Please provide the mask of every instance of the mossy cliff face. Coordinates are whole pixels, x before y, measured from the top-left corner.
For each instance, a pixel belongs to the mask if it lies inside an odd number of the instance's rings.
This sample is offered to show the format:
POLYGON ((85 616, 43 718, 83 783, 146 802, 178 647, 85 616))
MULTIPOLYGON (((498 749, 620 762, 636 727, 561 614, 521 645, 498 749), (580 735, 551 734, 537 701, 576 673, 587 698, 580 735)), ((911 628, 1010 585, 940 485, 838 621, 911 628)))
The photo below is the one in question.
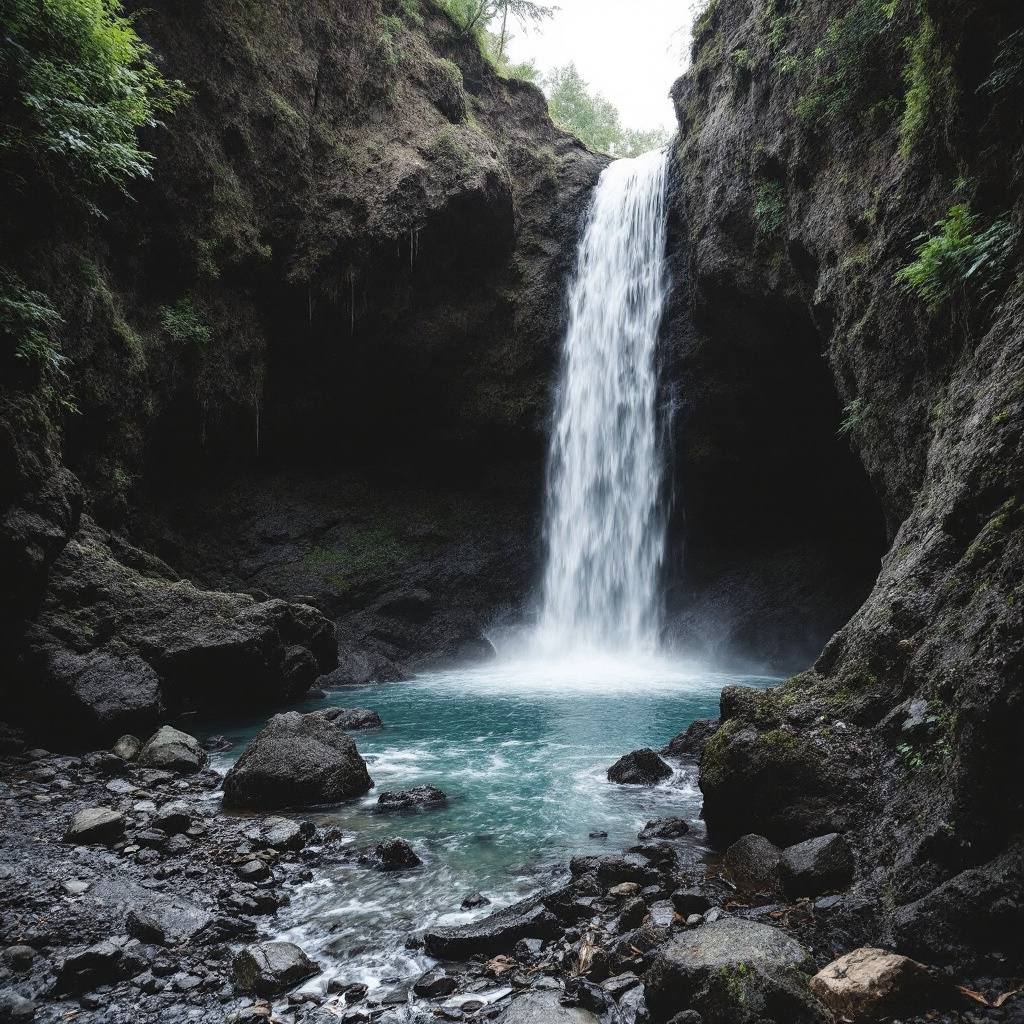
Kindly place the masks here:
MULTIPOLYGON (((351 0, 258 4, 212 0, 199 4, 138 5, 136 25, 166 77, 181 80, 192 98, 142 141, 156 156, 152 180, 137 182, 132 202, 103 195, 103 220, 41 200, 37 211, 8 204, 3 212, 16 270, 29 286, 49 295, 64 322, 59 332, 77 410, 56 427, 6 404, 0 427, 0 457, 5 473, 0 547, 5 660, 29 650, 24 667, 43 663, 29 622, 46 600, 49 617, 60 616, 46 577, 86 510, 99 527, 132 537, 207 588, 315 600, 334 617, 382 602, 382 593, 425 582, 415 559, 391 556, 415 548, 467 491, 474 557, 448 572, 434 542, 426 604, 458 605, 445 650, 477 636, 497 604, 519 599, 534 567, 523 548, 535 535, 551 374, 557 359, 563 289, 589 193, 606 161, 552 126, 539 89, 503 79, 433 3, 351 0), (385 514, 396 478, 407 488, 402 500, 433 507, 391 539, 385 514), (228 539, 219 557, 204 559, 195 526, 203 533, 228 539), (265 514, 239 536, 236 503, 265 514), (360 546, 370 536, 371 559, 364 566, 360 546), (381 546, 387 572, 372 573, 381 546), (338 573, 354 559, 359 573, 338 573)), ((418 636, 407 643, 419 657, 432 641, 418 636)))
POLYGON ((723 701, 723 728, 710 745, 702 776, 709 830, 721 843, 752 830, 787 842, 842 826, 859 848, 862 884, 885 902, 875 932, 920 955, 955 960, 1021 935, 1021 860, 1024 694, 1019 677, 1024 640, 1020 601, 1024 328, 1019 245, 1011 230, 1022 223, 1021 121, 1020 10, 999 4, 714 0, 696 28, 694 67, 673 90, 681 128, 677 201, 694 317, 700 323, 723 307, 786 310, 826 368, 844 413, 848 445, 869 477, 884 519, 889 549, 868 600, 825 648, 812 671, 774 692, 723 701), (896 277, 914 259, 923 232, 970 262, 933 273, 940 296, 928 303, 896 277), (957 241, 948 227, 959 204, 974 218, 970 237, 957 241), (1001 221, 1012 241, 1003 258, 984 251, 1001 221))

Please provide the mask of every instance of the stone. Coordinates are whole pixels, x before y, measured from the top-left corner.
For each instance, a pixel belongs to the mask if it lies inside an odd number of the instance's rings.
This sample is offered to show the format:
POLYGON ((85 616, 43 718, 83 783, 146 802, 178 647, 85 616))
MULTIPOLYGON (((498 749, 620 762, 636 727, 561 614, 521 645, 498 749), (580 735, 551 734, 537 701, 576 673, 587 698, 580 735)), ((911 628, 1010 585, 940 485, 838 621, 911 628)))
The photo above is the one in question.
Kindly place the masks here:
POLYGON ((690 1008, 700 1013, 705 1024, 745 1024, 767 1018, 777 1021, 801 1020, 807 1024, 828 1024, 829 1016, 808 990, 808 972, 813 963, 803 946, 782 931, 757 922, 728 918, 688 931, 659 950, 646 977, 646 1001, 655 1020, 667 1020, 679 1012, 690 1008))
POLYGON ((677 735, 659 753, 664 757, 669 757, 689 763, 700 764, 704 749, 708 741, 717 730, 720 724, 719 719, 694 720, 684 732, 677 735))
POLYGON ((640 980, 638 976, 630 971, 607 979, 601 983, 601 988, 617 1000, 626 992, 640 984, 640 980))
POLYGON ((62 882, 62 887, 69 895, 74 897, 81 896, 90 889, 91 884, 83 880, 75 879, 70 879, 62 882))
POLYGON ((609 894, 619 898, 628 898, 636 896, 640 891, 640 886, 635 882, 625 882, 614 886, 609 890, 609 894))
POLYGON ((602 886, 609 888, 623 882, 634 882, 641 886, 656 884, 660 878, 659 872, 649 864, 645 858, 636 854, 628 853, 620 857, 612 856, 597 858, 596 869, 597 879, 602 886))
POLYGON ((188 734, 169 726, 163 726, 147 741, 139 754, 138 760, 139 766, 182 774, 193 774, 205 767, 208 760, 207 754, 196 739, 188 734))
POLYGON ((739 888, 755 892, 768 893, 776 892, 779 885, 779 869, 781 854, 780 850, 764 836, 749 834, 740 838, 727 849, 724 859, 724 866, 729 875, 739 888))
POLYGON ((142 741, 137 737, 131 734, 125 734, 120 737, 111 748, 113 753, 127 762, 132 762, 136 761, 142 749, 143 745, 142 741))
POLYGON ((378 811, 387 811, 416 809, 443 805, 447 800, 447 794, 436 787, 429 785, 423 785, 406 790, 394 792, 387 791, 380 794, 376 806, 378 811))
POLYGON ((300 947, 290 942, 266 942, 249 945, 236 955, 233 962, 234 984, 239 991, 252 992, 264 997, 271 997, 282 993, 320 972, 320 966, 308 957, 300 947))
POLYGON ((102 985, 119 981, 127 975, 127 966, 124 962, 123 948, 111 940, 105 940, 77 953, 67 956, 57 970, 57 989, 61 992, 89 992, 102 985))
POLYGON ((29 970, 37 954, 35 949, 26 945, 15 945, 5 948, 0 955, 0 961, 11 970, 16 973, 24 973, 29 970))
POLYGON ((816 897, 830 890, 844 889, 853 881, 854 865, 852 853, 845 838, 841 834, 833 833, 787 847, 782 853, 779 868, 783 889, 788 897, 816 897))
POLYGON ((65 842, 80 845, 112 845, 124 836, 126 823, 124 815, 110 808, 99 807, 97 808, 86 808, 78 812, 64 837, 65 842))
POLYGON ((346 731, 356 731, 383 728, 383 723, 378 713, 368 709, 358 708, 331 708, 324 711, 325 716, 338 727, 346 731))
POLYGON ((561 935, 561 927, 556 917, 548 910, 540 897, 533 897, 497 911, 479 920, 462 925, 436 927, 426 933, 424 940, 426 952, 437 959, 462 961, 478 953, 490 956, 509 952, 521 938, 555 939, 561 935))
POLYGON ((677 913, 684 918, 688 918, 692 915, 702 915, 711 908, 712 904, 711 900, 702 894, 692 889, 681 888, 674 891, 671 896, 672 903, 677 913))
POLYGON ((173 801, 160 807, 150 822, 152 826, 161 830, 168 835, 174 835, 186 832, 191 828, 193 821, 193 813, 189 805, 181 801, 173 801))
POLYGON ((621 784, 652 786, 671 777, 673 773, 671 767, 662 760, 657 753, 649 748, 643 748, 623 756, 608 769, 607 774, 609 781, 621 784))
POLYGON ((690 831, 689 824, 683 819, 676 817, 666 817, 647 822, 643 830, 636 835, 640 842, 649 842, 653 840, 674 840, 686 836, 690 831))
POLYGON ((130 906, 126 914, 126 932, 143 942, 158 945, 169 945, 183 941, 191 941, 214 922, 211 914, 194 904, 180 897, 160 895, 143 905, 130 906))
POLYGON ((830 964, 813 977, 810 984, 811 990, 837 1018, 858 1022, 873 1022, 884 1018, 917 1016, 931 1010, 941 1010, 950 1005, 954 992, 952 984, 947 977, 910 958, 880 949, 867 947, 852 951, 830 964))
POLYGON ((12 990, 0 990, 0 1023, 5 1024, 27 1024, 35 1019, 35 1003, 31 1000, 12 990))
POLYGON ((401 839, 388 839, 378 844, 374 851, 374 861, 379 870, 386 871, 393 871, 411 868, 421 865, 422 861, 408 843, 401 839))
POLYGON ((629 900, 623 907, 619 914, 617 922, 619 933, 633 930, 642 924, 647 914, 647 907, 642 899, 635 898, 629 900))
POLYGON ((291 819, 277 816, 265 818, 261 827, 261 837, 264 844, 269 847, 276 850, 297 852, 305 846, 306 834, 301 824, 291 819))
POLYGON ((453 993, 459 988, 457 979, 448 975, 443 968, 437 967, 430 970, 423 974, 413 985, 413 993, 423 998, 435 999, 444 997, 453 993))
POLYGON ((252 859, 242 864, 236 868, 237 875, 244 881, 253 883, 263 881, 271 876, 271 872, 269 868, 262 860, 256 859, 252 859))
POLYGON ((531 992, 515 998, 504 1012, 496 1019, 498 1024, 598 1024, 602 1019, 581 1006, 562 1006, 556 992, 531 992))
POLYGON ((465 897, 460 904, 462 910, 467 910, 476 909, 490 904, 491 900, 478 891, 465 897))
POLYGON ((224 782, 224 807, 270 810, 292 806, 332 804, 363 794, 372 787, 373 782, 353 740, 323 712, 307 714, 290 712, 274 716, 252 742, 226 776, 224 782))

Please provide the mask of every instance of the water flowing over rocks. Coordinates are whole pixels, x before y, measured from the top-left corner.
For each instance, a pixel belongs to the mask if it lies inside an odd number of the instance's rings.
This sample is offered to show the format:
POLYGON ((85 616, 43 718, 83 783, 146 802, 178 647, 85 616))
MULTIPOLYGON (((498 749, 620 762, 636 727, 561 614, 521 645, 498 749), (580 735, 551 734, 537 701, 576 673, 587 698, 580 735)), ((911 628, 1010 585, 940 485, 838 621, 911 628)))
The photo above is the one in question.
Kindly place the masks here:
POLYGON ((257 810, 267 810, 298 806, 336 803, 365 793, 374 785, 353 740, 336 723, 330 711, 302 715, 296 712, 275 715, 249 746, 224 779, 224 806, 257 810))
POLYGON ((651 786, 670 778, 673 773, 671 767, 664 762, 655 751, 645 748, 625 755, 607 770, 607 776, 610 781, 620 784, 651 786))

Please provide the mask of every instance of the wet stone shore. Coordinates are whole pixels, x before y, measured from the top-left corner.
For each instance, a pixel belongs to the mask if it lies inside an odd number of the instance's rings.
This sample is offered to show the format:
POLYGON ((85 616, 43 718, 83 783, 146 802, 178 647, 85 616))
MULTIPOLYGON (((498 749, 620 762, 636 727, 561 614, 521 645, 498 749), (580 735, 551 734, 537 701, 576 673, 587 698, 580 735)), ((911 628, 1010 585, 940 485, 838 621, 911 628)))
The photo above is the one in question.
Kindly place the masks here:
MULTIPOLYGON (((140 752, 136 744, 74 757, 33 750, 0 758, 0 1022, 102 1021, 106 1024, 176 1020, 237 1024, 451 1020, 541 1021, 708 1024, 777 1020, 780 1004, 795 1022, 834 1019, 806 989, 809 976, 855 946, 873 909, 851 892, 778 902, 754 897, 735 884, 726 866, 698 861, 678 818, 654 823, 621 855, 576 858, 541 894, 467 925, 430 930, 408 941, 439 962, 419 979, 371 991, 345 975, 344 964, 318 963, 295 945, 274 940, 289 925, 290 896, 332 861, 360 856, 374 869, 417 870, 414 861, 355 849, 335 830, 283 816, 231 817, 220 810, 221 776, 207 767, 205 755, 190 737, 166 729, 140 752)), ((1012 979, 948 979, 944 995, 927 1015, 883 1019, 979 1022, 1022 1022, 1024 1003, 1012 998, 996 1009, 954 992, 953 981, 996 996, 1012 979)))

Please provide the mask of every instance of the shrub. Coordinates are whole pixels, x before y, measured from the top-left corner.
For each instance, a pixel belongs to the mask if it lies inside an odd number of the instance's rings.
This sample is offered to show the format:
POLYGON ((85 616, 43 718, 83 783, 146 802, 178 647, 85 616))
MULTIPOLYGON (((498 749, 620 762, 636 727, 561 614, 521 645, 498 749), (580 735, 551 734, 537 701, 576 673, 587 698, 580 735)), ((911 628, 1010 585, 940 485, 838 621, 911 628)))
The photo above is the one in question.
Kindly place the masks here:
POLYGON ((951 207, 947 215, 935 225, 936 233, 919 235, 915 240, 920 243, 916 251, 916 259, 897 273, 895 280, 923 301, 930 312, 935 312, 956 294, 970 286, 975 287, 977 300, 983 305, 992 302, 1004 281, 1020 234, 1006 215, 995 219, 985 230, 979 230, 981 219, 970 212, 968 204, 958 204, 951 207))
POLYGON ((1013 33, 1004 39, 997 54, 992 72, 979 89, 987 91, 997 92, 1024 84, 1024 28, 1013 33))
POLYGON ((111 183, 124 193, 131 179, 149 175, 153 157, 138 146, 138 129, 157 125, 159 114, 171 111, 185 95, 180 83, 166 81, 148 58, 149 50, 132 29, 131 20, 122 16, 118 0, 0 0, 0 16, 5 38, 0 54, 0 108, 3 112, 0 153, 22 160, 68 194, 87 200, 89 190, 111 183))
POLYGON ((761 185, 757 188, 756 195, 757 200, 754 211, 760 233, 767 238, 780 233, 785 224, 786 216, 786 200, 781 182, 772 181, 761 185))
POLYGON ((952 65, 942 51, 933 20, 925 14, 918 34, 907 41, 909 60, 902 74, 908 86, 904 112, 900 127, 900 153, 906 159, 923 133, 932 112, 938 103, 950 108, 954 103, 956 95, 956 80, 952 65))
POLYGON ((190 297, 183 297, 171 306, 162 306, 159 311, 161 323, 164 329, 174 340, 185 344, 203 347, 209 344, 213 338, 213 330, 206 318, 190 297))

